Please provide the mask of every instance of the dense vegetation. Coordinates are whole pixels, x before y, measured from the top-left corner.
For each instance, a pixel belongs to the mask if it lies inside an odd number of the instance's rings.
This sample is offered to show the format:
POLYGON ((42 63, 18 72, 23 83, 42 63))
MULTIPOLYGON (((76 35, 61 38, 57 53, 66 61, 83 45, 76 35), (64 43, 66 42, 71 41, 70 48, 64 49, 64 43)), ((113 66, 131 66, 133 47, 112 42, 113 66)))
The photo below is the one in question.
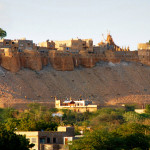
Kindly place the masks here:
POLYGON ((5 129, 11 131, 9 130, 13 131, 17 130, 22 131, 42 131, 40 130, 52 131, 56 130, 58 125, 60 122, 60 118, 54 117, 52 117, 52 114, 54 110, 49 110, 44 107, 40 106, 39 104, 33 103, 28 106, 28 109, 23 112, 19 112, 16 110, 12 108, 2 109, 0 111, 0 120, 2 125, 4 125, 5 129))
POLYGON ((95 114, 91 114, 90 118, 81 124, 86 126, 86 127, 90 126, 91 127, 91 131, 87 131, 85 132, 85 136, 79 139, 74 141, 72 147, 71 145, 71 150, 124 150, 148 150, 150 147, 150 105, 147 105, 146 112, 145 114, 138 114, 134 111, 134 107, 132 106, 126 106, 125 109, 119 109, 105 108, 98 110, 95 114))
MULTIPOLYGON (((59 117, 57 116, 53 117, 52 114, 59 111, 56 109, 48 109, 35 103, 28 105, 28 109, 22 112, 18 112, 17 110, 10 108, 4 109, 0 109, 0 121, 1 125, 0 136, 3 136, 2 132, 9 132, 6 135, 12 134, 12 131, 19 130, 32 131, 36 130, 38 131, 42 130, 51 131, 56 130, 57 126, 62 125, 74 125, 75 127, 76 134, 80 134, 80 129, 84 130, 84 137, 74 141, 70 147, 71 150, 100 150, 98 149, 107 150, 141 150, 148 150, 150 147, 150 105, 146 105, 146 113, 142 114, 137 114, 134 110, 134 106, 125 106, 125 108, 116 109, 110 108, 103 108, 94 113, 84 112, 86 113, 79 113, 73 112, 69 110, 62 110, 63 116, 59 117)), ((28 142, 23 140, 25 145, 27 143, 26 147, 30 148, 28 142)), ((11 135, 12 137, 15 135, 11 135)), ((8 136, 5 137, 8 138, 8 136)))
POLYGON ((53 109, 49 110, 43 107, 38 104, 31 104, 27 107, 29 108, 23 112, 20 112, 12 108, 0 109, 0 150, 16 150, 17 147, 17 150, 30 150, 28 149, 34 146, 34 144, 29 144, 29 142, 25 137, 20 135, 16 135, 14 131, 20 130, 23 131, 39 131, 44 130, 51 131, 56 130, 57 127, 60 122, 60 118, 54 117, 52 117, 52 113, 56 111, 57 110, 53 109))
POLYGON ((35 145, 33 144, 29 144, 29 142, 25 137, 21 135, 17 135, 13 132, 12 131, 8 131, 2 128, 4 126, 1 126, 0 129, 0 150, 17 150, 15 149, 20 150, 29 150, 29 148, 31 148, 35 145))

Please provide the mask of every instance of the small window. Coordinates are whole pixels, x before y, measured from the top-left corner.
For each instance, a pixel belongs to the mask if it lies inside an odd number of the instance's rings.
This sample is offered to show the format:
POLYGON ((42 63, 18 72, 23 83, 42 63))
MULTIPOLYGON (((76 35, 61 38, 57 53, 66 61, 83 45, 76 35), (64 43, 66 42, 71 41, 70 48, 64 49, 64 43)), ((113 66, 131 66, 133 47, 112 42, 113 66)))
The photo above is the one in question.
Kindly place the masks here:
POLYGON ((56 138, 53 138, 53 143, 56 143, 56 138))
POLYGON ((50 138, 47 138, 47 143, 50 143, 50 138))
POLYGON ((45 138, 40 138, 40 142, 41 144, 45 144, 45 138))
POLYGON ((31 143, 36 143, 36 138, 32 138, 31 141, 31 143))

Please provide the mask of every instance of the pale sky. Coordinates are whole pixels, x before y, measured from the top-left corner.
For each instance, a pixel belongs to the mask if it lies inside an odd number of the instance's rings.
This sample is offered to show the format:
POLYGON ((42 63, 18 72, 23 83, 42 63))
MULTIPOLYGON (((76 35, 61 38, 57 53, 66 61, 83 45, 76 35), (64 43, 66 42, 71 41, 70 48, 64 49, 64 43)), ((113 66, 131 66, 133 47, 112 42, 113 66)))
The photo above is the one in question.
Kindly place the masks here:
POLYGON ((12 39, 18 39, 24 37, 27 39, 32 40, 36 43, 48 40, 68 40, 72 38, 92 38, 95 45, 102 40, 102 34, 107 35, 107 30, 109 30, 113 38, 115 43, 119 46, 130 46, 131 50, 137 49, 137 43, 144 43, 150 41, 150 0, 0 0, 0 27, 7 31, 8 36, 5 38, 12 39))

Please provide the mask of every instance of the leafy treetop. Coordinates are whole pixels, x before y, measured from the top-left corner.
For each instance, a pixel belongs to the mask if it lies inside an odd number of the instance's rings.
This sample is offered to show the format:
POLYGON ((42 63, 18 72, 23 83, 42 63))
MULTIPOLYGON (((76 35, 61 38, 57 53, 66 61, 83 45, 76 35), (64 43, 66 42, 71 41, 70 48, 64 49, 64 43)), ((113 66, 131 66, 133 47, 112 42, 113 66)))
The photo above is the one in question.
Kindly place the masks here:
POLYGON ((1 28, 0 29, 0 38, 2 39, 7 36, 7 32, 1 28))

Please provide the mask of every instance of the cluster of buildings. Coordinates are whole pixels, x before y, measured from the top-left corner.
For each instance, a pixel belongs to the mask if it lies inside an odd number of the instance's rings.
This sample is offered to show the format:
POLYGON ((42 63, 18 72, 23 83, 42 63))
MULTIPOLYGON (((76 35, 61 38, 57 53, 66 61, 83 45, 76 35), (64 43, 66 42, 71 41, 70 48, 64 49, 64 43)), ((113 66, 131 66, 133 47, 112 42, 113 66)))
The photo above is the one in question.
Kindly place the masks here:
POLYGON ((13 72, 17 72, 22 68, 29 68, 33 70, 41 70, 45 66, 51 63, 52 67, 57 70, 68 71, 74 70, 74 68, 80 65, 84 67, 94 67, 97 62, 102 61, 110 61, 114 63, 122 61, 129 61, 140 62, 149 66, 150 62, 150 58, 149 53, 150 48, 150 43, 140 44, 138 46, 138 50, 134 51, 130 51, 129 47, 122 48, 116 45, 111 35, 108 32, 107 38, 102 41, 95 46, 92 39, 74 39, 63 41, 48 41, 42 42, 37 45, 31 40, 26 40, 25 38, 16 40, 4 39, 0 40, 0 65, 4 68, 13 72))
MULTIPOLYGON (((31 150, 69 150, 69 143, 70 145, 72 141, 79 138, 83 136, 84 135, 75 135, 74 127, 72 126, 59 126, 57 129, 57 131, 15 131, 16 134, 25 136, 29 141, 29 142, 34 144, 34 147, 31 148, 31 150)), ((61 101, 55 98, 55 108, 60 109, 66 109, 71 110, 75 112, 81 113, 86 112, 92 112, 97 111, 97 105, 93 105, 92 102, 93 101, 78 99, 80 100, 72 100, 70 97, 70 100, 66 100, 61 103, 61 101)), ((54 116, 58 116, 61 117, 63 116, 58 113, 55 113, 54 116)))
POLYGON ((57 130, 58 131, 18 131, 14 132, 18 135, 22 135, 27 137, 26 138, 31 142, 29 143, 33 143, 34 145, 31 150, 69 150, 68 144, 74 140, 80 138, 77 136, 75 136, 74 127, 66 126, 59 126, 57 130))

